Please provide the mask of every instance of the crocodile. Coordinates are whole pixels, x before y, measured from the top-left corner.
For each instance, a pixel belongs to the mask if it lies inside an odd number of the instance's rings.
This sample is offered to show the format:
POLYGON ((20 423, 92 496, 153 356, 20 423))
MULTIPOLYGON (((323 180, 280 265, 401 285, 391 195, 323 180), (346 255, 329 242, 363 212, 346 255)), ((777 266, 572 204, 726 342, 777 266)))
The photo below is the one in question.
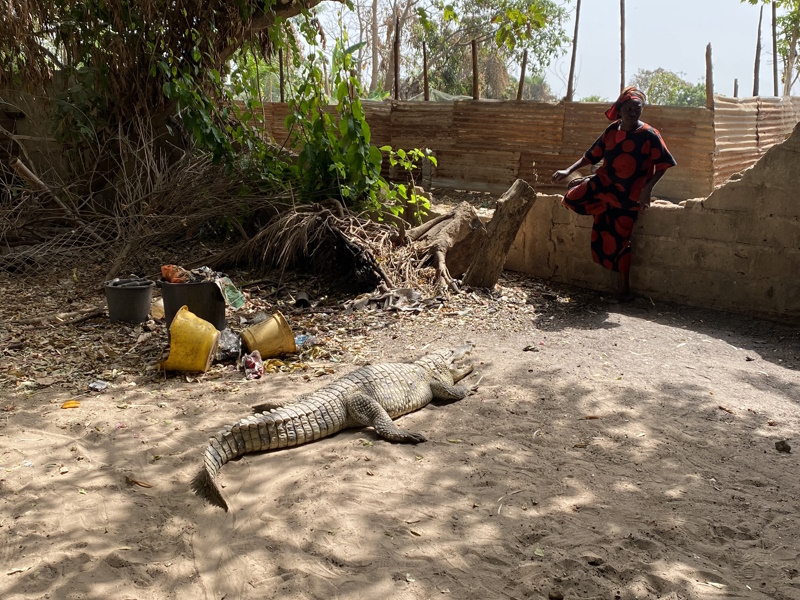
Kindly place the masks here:
POLYGON ((286 448, 308 443, 330 436, 346 428, 372 426, 379 437, 394 442, 416 444, 427 440, 423 435, 401 429, 394 424, 392 419, 422 408, 433 400, 460 400, 476 390, 479 382, 470 387, 454 385, 473 371, 472 365, 465 363, 473 347, 472 342, 459 347, 435 351, 411 363, 387 363, 364 366, 311 393, 300 396, 294 401, 276 408, 269 408, 269 403, 252 407, 256 413, 220 430, 210 438, 203 454, 204 466, 191 483, 195 493, 210 503, 227 511, 229 507, 214 480, 224 464, 247 453, 286 448))

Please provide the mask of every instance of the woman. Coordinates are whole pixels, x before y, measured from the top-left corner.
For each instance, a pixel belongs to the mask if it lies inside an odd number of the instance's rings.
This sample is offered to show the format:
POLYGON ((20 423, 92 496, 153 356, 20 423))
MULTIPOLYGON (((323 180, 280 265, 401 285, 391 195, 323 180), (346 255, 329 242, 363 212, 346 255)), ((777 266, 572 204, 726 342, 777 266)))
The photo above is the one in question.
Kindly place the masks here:
POLYGON ((566 169, 557 171, 552 176, 553 182, 560 182, 580 168, 603 160, 603 164, 594 175, 572 181, 562 203, 568 208, 579 214, 593 216, 594 220, 591 242, 592 259, 605 268, 619 273, 619 284, 616 300, 622 302, 634 299, 629 287, 632 230, 640 211, 646 210, 650 206, 652 189, 670 167, 675 166, 676 162, 656 129, 639 120, 646 100, 645 94, 633 86, 624 90, 616 101, 605 113, 608 119, 613 121, 581 159, 566 169))

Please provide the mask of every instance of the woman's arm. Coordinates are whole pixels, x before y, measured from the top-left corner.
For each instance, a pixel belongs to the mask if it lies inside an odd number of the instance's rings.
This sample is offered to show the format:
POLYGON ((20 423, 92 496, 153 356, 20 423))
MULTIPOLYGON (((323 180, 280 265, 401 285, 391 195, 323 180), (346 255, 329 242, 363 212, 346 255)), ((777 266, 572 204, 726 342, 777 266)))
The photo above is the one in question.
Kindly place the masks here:
POLYGON ((651 202, 651 196, 653 188, 658 181, 663 177, 666 172, 666 168, 661 170, 657 170, 651 178, 650 178, 642 189, 639 198, 640 209, 644 210, 650 206, 651 202))
POLYGON ((552 182, 559 182, 569 176, 570 174, 579 169, 593 163, 584 155, 581 159, 577 161, 567 169, 561 170, 556 171, 552 176, 552 182))

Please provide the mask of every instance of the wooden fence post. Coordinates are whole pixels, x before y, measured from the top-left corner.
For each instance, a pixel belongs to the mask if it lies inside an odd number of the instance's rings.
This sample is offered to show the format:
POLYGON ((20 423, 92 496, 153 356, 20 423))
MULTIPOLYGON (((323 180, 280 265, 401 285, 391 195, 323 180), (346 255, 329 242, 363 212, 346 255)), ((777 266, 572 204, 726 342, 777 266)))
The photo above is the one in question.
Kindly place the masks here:
POLYGON ((778 72, 778 61, 777 38, 777 15, 776 2, 773 0, 771 4, 772 12, 772 43, 773 65, 773 80, 774 96, 778 97, 779 93, 778 72))
POLYGON ((478 100, 480 96, 479 92, 478 83, 479 79, 478 72, 477 41, 473 39, 471 43, 472 51, 472 59, 473 81, 473 99, 478 100))
POLYGON ((520 77, 519 82, 517 94, 517 101, 521 101, 523 97, 524 86, 528 55, 528 50, 526 49, 523 54, 520 77))
POLYGON ((739 86, 738 78, 734 79, 734 87, 733 96, 734 98, 738 98, 739 86))
POLYGON ((760 70, 761 40, 763 12, 763 4, 760 9, 760 14, 759 18, 756 51, 754 70, 754 75, 753 96, 759 96, 760 70))
POLYGON ((574 87, 574 76, 577 50, 578 32, 581 4, 581 0, 578 0, 576 8, 574 33, 573 40, 572 53, 566 98, 567 101, 573 101, 574 87))
POLYGON ((428 71, 427 54, 426 43, 423 41, 422 47, 423 51, 423 72, 424 94, 424 100, 429 102, 430 98, 429 88, 428 71))
POLYGON ((625 0, 620 0, 620 26, 621 30, 620 37, 620 60, 621 76, 620 91, 624 89, 626 85, 625 82, 625 55, 626 51, 625 46, 625 0))
POLYGON ((713 75, 712 52, 711 44, 709 43, 706 48, 706 108, 713 110, 714 106, 714 90, 713 75))
POLYGON ((399 101, 399 74, 400 42, 400 20, 397 16, 396 23, 394 45, 394 99, 399 101))
POLYGON ((280 102, 283 103, 285 102, 285 91, 284 70, 283 51, 281 47, 278 54, 279 60, 279 80, 280 98, 280 102))

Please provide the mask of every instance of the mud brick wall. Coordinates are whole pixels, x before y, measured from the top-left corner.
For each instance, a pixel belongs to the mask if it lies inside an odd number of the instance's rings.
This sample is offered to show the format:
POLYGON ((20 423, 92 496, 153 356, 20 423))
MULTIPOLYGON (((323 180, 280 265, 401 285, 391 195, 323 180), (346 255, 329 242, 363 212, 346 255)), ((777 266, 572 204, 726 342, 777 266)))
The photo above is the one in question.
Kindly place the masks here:
MULTIPOLYGON (((796 127, 788 139, 766 152, 759 162, 704 198, 682 201, 679 205, 658 200, 640 219, 634 231, 631 282, 633 290, 654 299, 669 300, 691 305, 746 312, 770 318, 800 321, 800 128, 796 127)), ((592 217, 578 216, 560 205, 560 196, 540 195, 517 236, 506 265, 508 269, 600 290, 614 289, 615 275, 592 262, 589 247, 592 217)))

